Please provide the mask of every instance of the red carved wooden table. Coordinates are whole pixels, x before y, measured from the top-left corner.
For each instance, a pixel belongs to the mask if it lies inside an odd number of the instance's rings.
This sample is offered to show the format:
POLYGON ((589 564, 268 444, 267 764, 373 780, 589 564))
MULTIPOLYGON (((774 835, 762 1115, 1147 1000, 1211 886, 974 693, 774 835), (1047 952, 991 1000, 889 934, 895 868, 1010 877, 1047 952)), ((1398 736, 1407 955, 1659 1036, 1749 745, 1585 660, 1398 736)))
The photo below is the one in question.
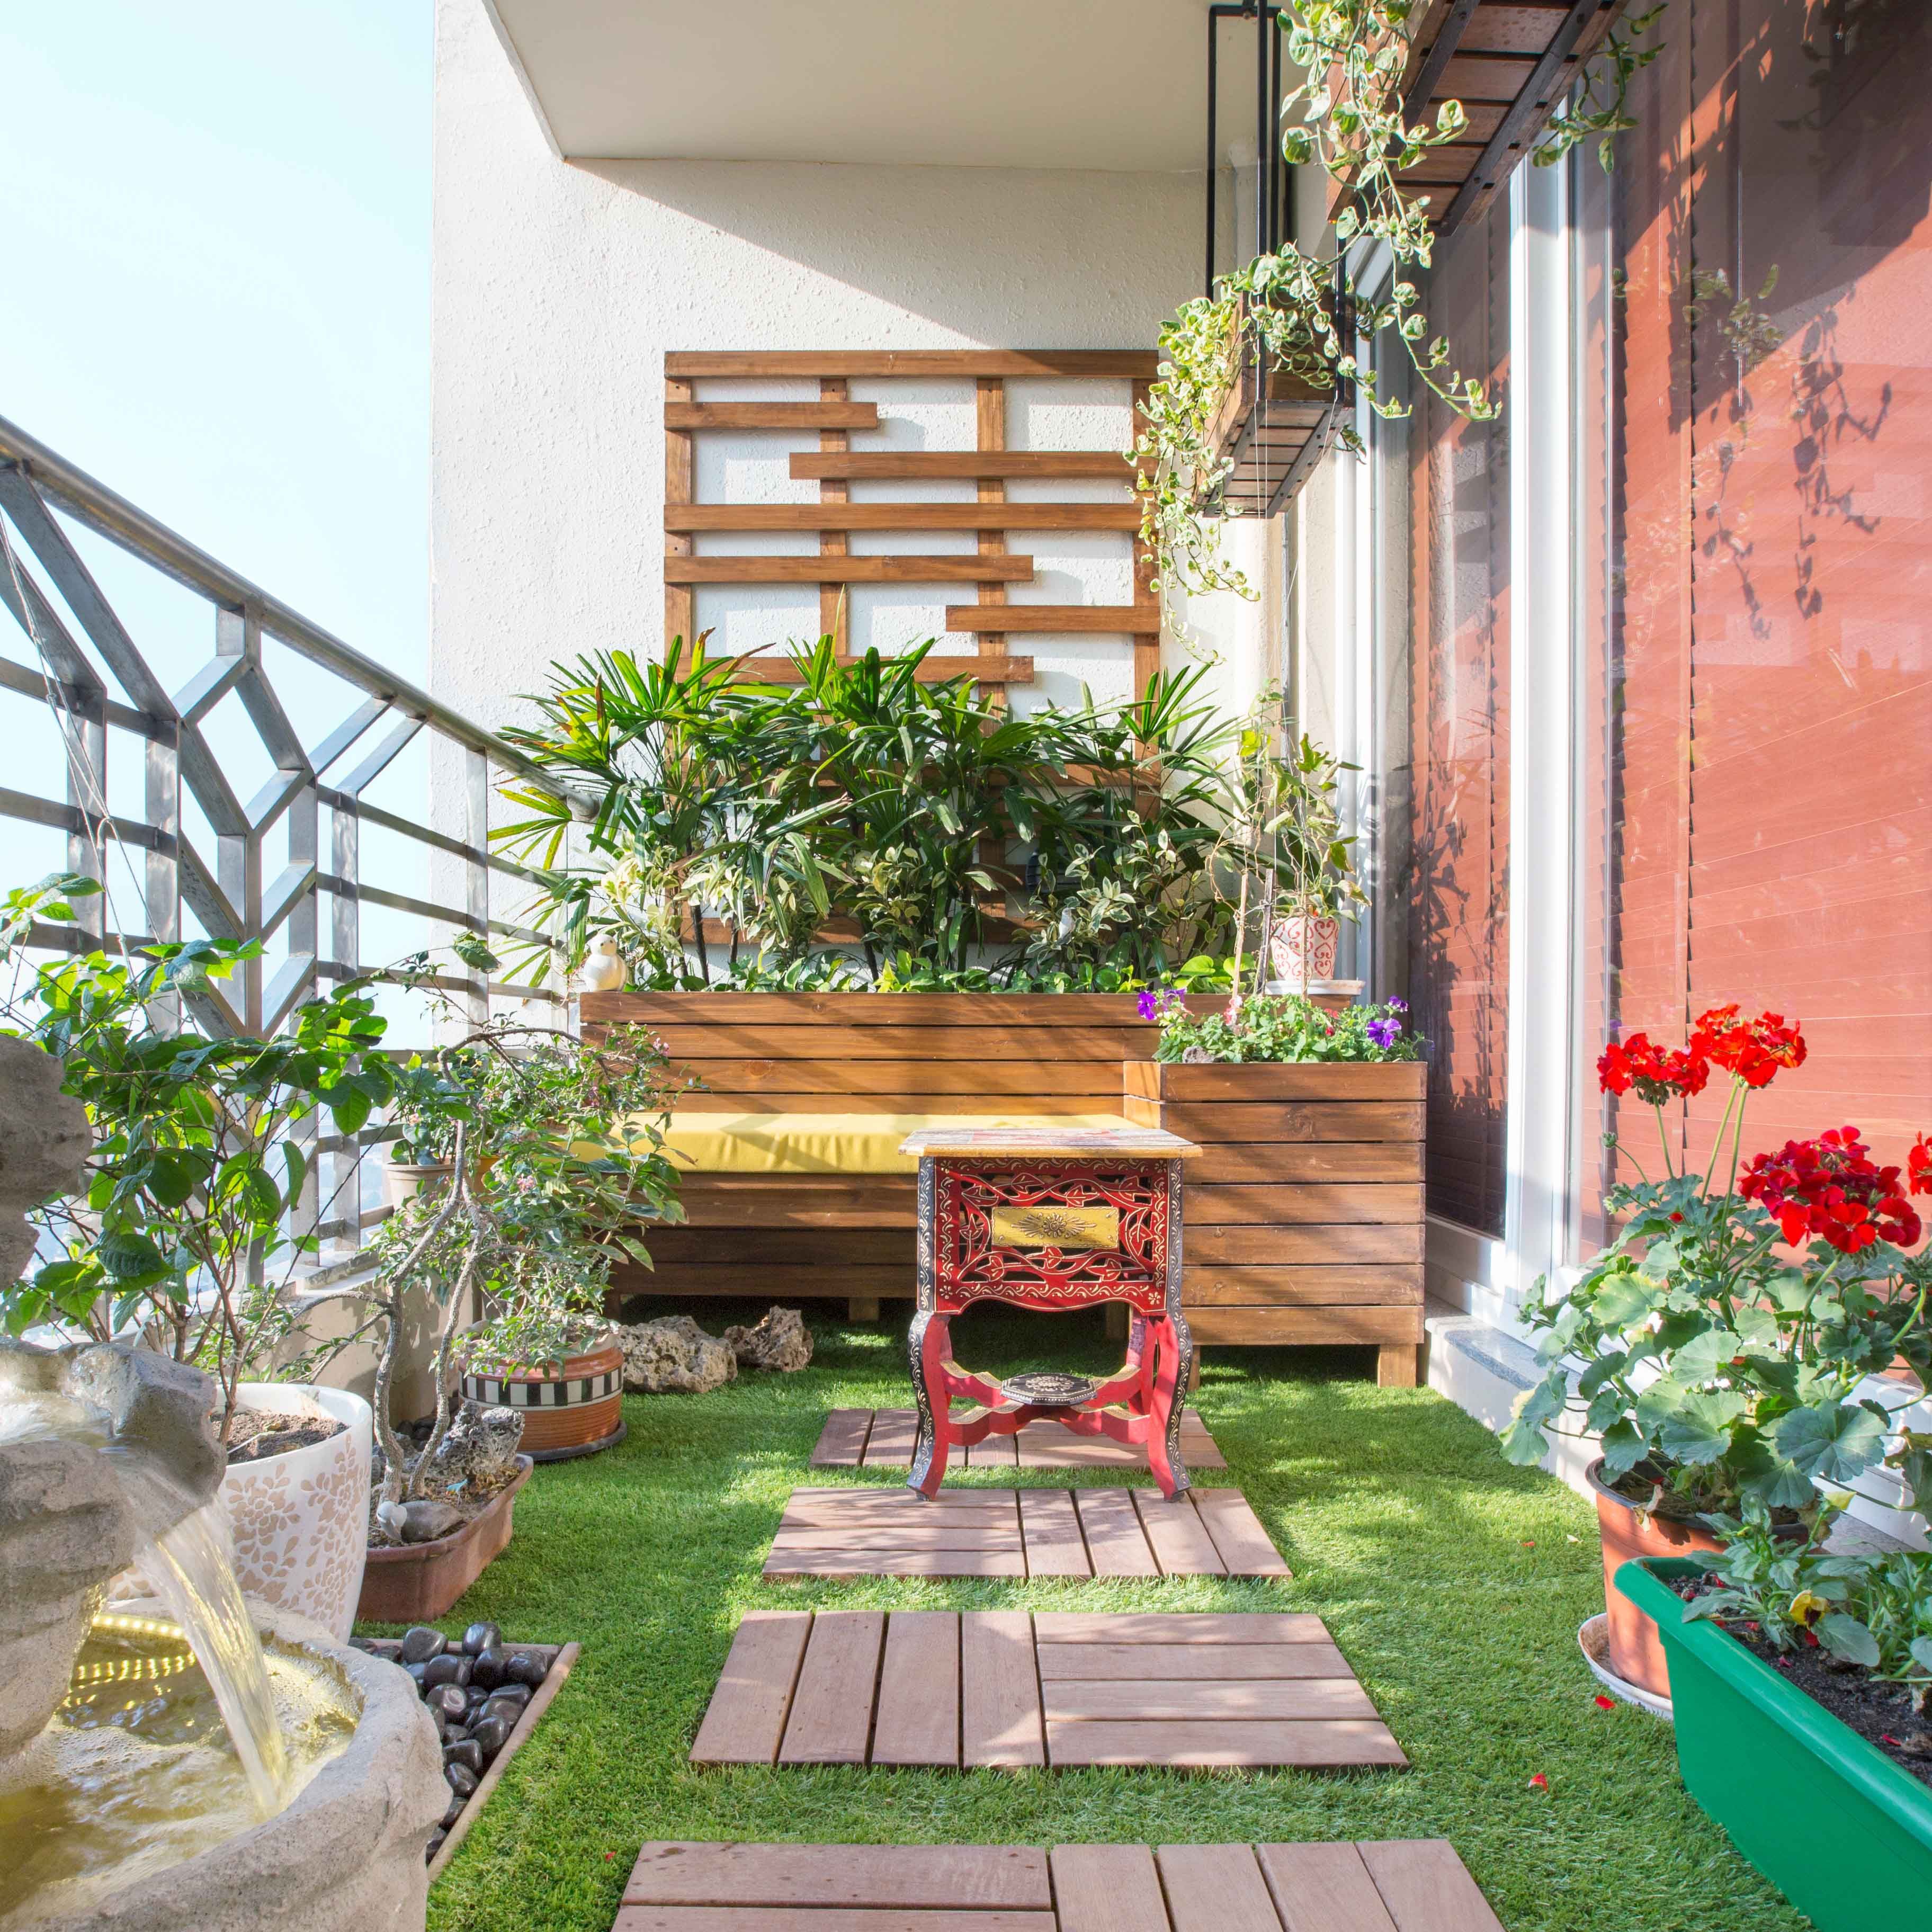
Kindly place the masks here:
POLYGON ((1144 1446, 1151 1472, 1170 1501, 1190 1486, 1178 1440, 1193 1348, 1182 1309, 1182 1160, 1198 1152, 1195 1144, 1156 1128, 994 1129, 962 1121, 920 1130, 902 1143, 919 1161, 916 1306, 908 1342, 920 1426, 908 1485, 929 1499, 940 1487, 950 1448, 1017 1432, 1036 1418, 1053 1420, 1074 1432, 1144 1446), (951 1358, 950 1317, 984 1300, 1060 1313, 1118 1300, 1131 1310, 1127 1355, 1118 1370, 1099 1380, 1045 1370, 999 1378, 967 1370, 951 1358), (981 1405, 956 1416, 950 1405, 956 1396, 981 1405))

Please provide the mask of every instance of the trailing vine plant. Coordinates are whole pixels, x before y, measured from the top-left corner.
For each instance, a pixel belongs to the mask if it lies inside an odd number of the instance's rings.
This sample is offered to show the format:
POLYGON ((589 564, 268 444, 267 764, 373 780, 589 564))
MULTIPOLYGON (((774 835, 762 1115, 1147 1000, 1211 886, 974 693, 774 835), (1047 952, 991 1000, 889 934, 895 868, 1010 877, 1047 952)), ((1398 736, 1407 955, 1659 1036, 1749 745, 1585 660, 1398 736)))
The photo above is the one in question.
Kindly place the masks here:
MULTIPOLYGON (((1321 395, 1351 382, 1366 406, 1387 419, 1407 414, 1406 402, 1378 392, 1374 359, 1358 349, 1393 330, 1418 380, 1445 405, 1472 421, 1493 420, 1499 411, 1484 380, 1455 368, 1446 338, 1430 335, 1415 277, 1430 267, 1434 240, 1426 201, 1398 179, 1431 149, 1466 137, 1467 119, 1459 100, 1440 102, 1433 123, 1408 122, 1400 98, 1414 28, 1426 10, 1414 0, 1282 0, 1276 25, 1287 36, 1286 58, 1302 77, 1281 103, 1282 154, 1291 165, 1318 164, 1344 194, 1333 229, 1336 256, 1322 259, 1290 243, 1217 280, 1213 293, 1185 303, 1160 333, 1160 377, 1150 387, 1132 458, 1142 506, 1141 538, 1166 589, 1186 592, 1223 590, 1253 596, 1243 575, 1222 557, 1222 490, 1231 463, 1215 448, 1216 418, 1252 334, 1255 353, 1321 395), (1364 237, 1385 244, 1393 263, 1386 296, 1341 309, 1339 255, 1364 237)), ((1594 134, 1606 167, 1611 136, 1633 124, 1624 110, 1630 80, 1659 50, 1634 44, 1664 10, 1658 6, 1610 37, 1576 98, 1552 122, 1538 162, 1551 161, 1594 134)), ((1339 411, 1333 434, 1342 447, 1359 454, 1364 443, 1354 422, 1339 411)))

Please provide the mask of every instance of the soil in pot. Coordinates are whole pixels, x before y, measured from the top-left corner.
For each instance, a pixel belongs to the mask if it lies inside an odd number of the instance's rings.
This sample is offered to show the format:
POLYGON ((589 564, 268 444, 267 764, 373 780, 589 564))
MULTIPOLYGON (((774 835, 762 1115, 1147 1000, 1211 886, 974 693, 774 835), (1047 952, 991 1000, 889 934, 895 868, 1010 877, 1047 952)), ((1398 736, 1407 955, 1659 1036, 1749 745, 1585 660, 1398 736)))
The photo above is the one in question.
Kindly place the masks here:
POLYGON ((336 1418, 297 1412, 278 1413, 242 1409, 235 1416, 226 1459, 230 1465, 256 1460, 320 1444, 341 1432, 346 1425, 336 1418))
MULTIPOLYGON (((1932 1721, 1920 1715, 1914 1695, 1896 1683, 1874 1678, 1862 1666, 1842 1662, 1819 1646, 1788 1652, 1765 1640, 1753 1624, 1720 1618, 1720 1627, 1762 1661, 1921 1782, 1932 1787, 1932 1721)), ((1670 1579, 1670 1587, 1687 1602, 1693 1601, 1709 1586, 1701 1578, 1670 1579)))

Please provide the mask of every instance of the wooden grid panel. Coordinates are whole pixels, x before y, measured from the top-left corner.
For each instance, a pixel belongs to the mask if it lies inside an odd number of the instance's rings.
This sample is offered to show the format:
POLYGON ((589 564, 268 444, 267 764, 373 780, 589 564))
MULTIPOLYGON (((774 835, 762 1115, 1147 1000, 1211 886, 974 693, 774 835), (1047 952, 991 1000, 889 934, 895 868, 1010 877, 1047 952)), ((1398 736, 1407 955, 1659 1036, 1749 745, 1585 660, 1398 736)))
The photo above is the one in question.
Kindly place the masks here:
MULTIPOLYGON (((987 1438, 952 1451, 962 1466, 976 1469, 1045 1468, 1146 1468, 1144 1448, 1105 1438, 1076 1436, 1057 1423, 1042 1418, 1026 1424, 1017 1435, 987 1438)), ((831 1410, 809 1461, 814 1468, 908 1468, 916 1432, 916 1414, 912 1410, 842 1408, 831 1410)), ((1190 1408, 1183 1412, 1180 1440, 1183 1457, 1190 1470, 1226 1468, 1226 1462, 1198 1414, 1190 1408)))
POLYGON ((1287 1578, 1292 1574, 1239 1490, 1195 1487, 1168 1502, 1155 1490, 1106 1488, 944 1489, 928 1502, 904 1488, 800 1488, 792 1492, 763 1570, 768 1581, 824 1576, 909 1576, 938 1578, 1210 1576, 1287 1578))
MULTIPOLYGON (((1006 650, 1006 585, 1032 578, 1031 558, 1009 551, 1007 532, 1028 530, 1138 530, 1137 505, 1009 502, 1005 484, 1014 478, 1133 479, 1133 467, 1119 452, 1010 451, 1006 446, 1006 382, 1013 377, 1051 376, 1132 383, 1133 423, 1138 430, 1157 358, 1145 352, 966 351, 921 352, 674 352, 665 356, 664 638, 693 642, 695 586, 700 584, 818 584, 820 632, 848 652, 848 586, 855 583, 974 583, 976 602, 946 608, 945 629, 970 639, 970 655, 932 656, 920 675, 931 681, 969 673, 996 694, 1033 680, 1034 660, 1006 650), (975 382, 976 449, 972 452, 851 452, 850 431, 878 427, 878 406, 850 398, 853 376, 954 376, 975 382), (703 505, 694 502, 694 436, 706 431, 817 430, 819 449, 791 456, 790 476, 818 482, 818 506, 703 505), (849 533, 855 529, 904 532, 938 529, 973 530, 976 556, 853 555, 849 533), (818 535, 818 556, 695 555, 694 533, 713 530, 790 530, 818 535), (944 477, 974 482, 976 504, 852 504, 848 486, 854 479, 911 480, 944 477), (816 376, 818 403, 697 401, 692 385, 699 379, 816 376)), ((1134 695, 1143 696, 1160 664, 1160 614, 1151 568, 1136 538, 1134 602, 1120 606, 1027 605, 1028 632, 1119 632, 1131 640, 1134 695)), ((750 658, 740 674, 769 682, 796 682, 797 675, 784 658, 750 658)))
POLYGON ((874 1846, 646 1842, 628 1880, 613 1932, 1503 1932, 1501 1923, 1448 1840, 1411 1840, 1380 1842, 1169 1846, 874 1846))
POLYGON ((1028 1614, 1023 1612, 753 1612, 742 1622, 690 1756, 697 1765, 859 1763, 969 1768, 999 1766, 1346 1768, 1406 1766, 1406 1758, 1318 1618, 1306 1614, 1028 1614))

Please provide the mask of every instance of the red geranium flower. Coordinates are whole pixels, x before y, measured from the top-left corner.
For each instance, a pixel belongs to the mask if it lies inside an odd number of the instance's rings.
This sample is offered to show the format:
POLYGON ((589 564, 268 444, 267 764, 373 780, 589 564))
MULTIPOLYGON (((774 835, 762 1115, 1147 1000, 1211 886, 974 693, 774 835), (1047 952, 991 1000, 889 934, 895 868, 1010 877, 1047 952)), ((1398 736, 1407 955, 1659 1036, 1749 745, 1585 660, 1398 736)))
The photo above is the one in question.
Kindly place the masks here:
POLYGON ((1913 1194, 1932 1193, 1932 1139, 1921 1133, 1907 1156, 1907 1169, 1910 1190, 1913 1194))
POLYGON ((1777 1216, 1786 1243, 1796 1246, 1810 1234, 1820 1236, 1843 1253, 1857 1254, 1883 1239, 1909 1247, 1920 1237, 1921 1221, 1900 1189, 1900 1170, 1874 1164, 1856 1128, 1848 1125, 1805 1142, 1790 1141, 1777 1154, 1760 1154, 1754 1158, 1738 1183, 1739 1192, 1777 1216))
POLYGON ((1754 1090, 1767 1086, 1781 1068, 1797 1066, 1804 1063, 1808 1052, 1797 1022, 1787 1024, 1781 1015, 1765 1011, 1750 1021, 1741 1018, 1736 1002, 1708 1010, 1695 1023, 1689 1046, 1690 1054, 1727 1070, 1754 1090))
POLYGON ((1610 1041, 1598 1064, 1600 1087, 1605 1091, 1621 1095, 1634 1088, 1640 1097, 1652 1105, 1661 1105, 1674 1097, 1693 1096, 1702 1090, 1708 1078, 1708 1063, 1694 1053, 1663 1048, 1650 1041, 1646 1034, 1638 1031, 1622 1042, 1610 1041))

